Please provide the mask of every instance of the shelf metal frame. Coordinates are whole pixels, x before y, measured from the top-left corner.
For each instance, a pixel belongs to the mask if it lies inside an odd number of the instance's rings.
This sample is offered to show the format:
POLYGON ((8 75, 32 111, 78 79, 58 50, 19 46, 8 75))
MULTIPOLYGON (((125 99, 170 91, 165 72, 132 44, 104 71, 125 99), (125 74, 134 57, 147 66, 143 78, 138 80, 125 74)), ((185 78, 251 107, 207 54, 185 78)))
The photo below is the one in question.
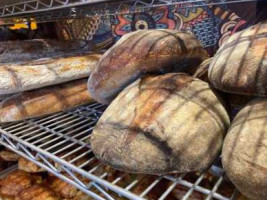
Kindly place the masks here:
POLYGON ((184 7, 194 7, 225 4, 239 3, 254 2, 262 0, 118 0, 114 1, 108 0, 23 0, 19 2, 14 4, 8 3, 9 1, 5 0, 4 3, 0 4, 0 18, 3 22, 1 24, 6 25, 14 23, 14 19, 16 19, 16 22, 22 22, 34 20, 38 22, 46 22, 64 19, 72 19, 84 17, 101 16, 103 17, 106 16, 130 13, 143 12, 149 9, 161 6, 166 6, 175 5, 179 4, 179 6, 184 7))
MULTIPOLYGON (((188 199, 192 193, 196 191, 207 196, 205 199, 234 200, 239 192, 235 189, 231 197, 226 197, 220 194, 218 189, 225 179, 224 171, 216 165, 212 166, 213 171, 219 171, 217 180, 212 189, 204 188, 200 184, 207 172, 202 172, 194 182, 189 181, 185 179, 186 173, 162 176, 157 178, 147 187, 143 190, 141 194, 137 194, 131 191, 141 181, 137 178, 131 181, 127 186, 122 187, 117 184, 128 174, 121 172, 112 182, 105 179, 110 175, 111 171, 104 169, 105 165, 99 162, 94 156, 90 147, 89 140, 93 129, 99 118, 105 109, 105 106, 95 103, 90 105, 82 106, 73 110, 59 113, 41 118, 26 120, 20 122, 4 124, 0 125, 0 144, 24 157, 49 172, 78 188, 93 198, 100 200, 106 199, 111 200, 121 197, 129 199, 138 200, 145 199, 147 194, 161 181, 164 179, 170 182, 170 186, 161 195, 158 199, 163 200, 171 193, 174 188, 178 185, 189 188, 182 200, 188 199)), ((143 175, 144 178, 150 175, 143 175)), ((113 172, 119 172, 113 169, 113 172)))

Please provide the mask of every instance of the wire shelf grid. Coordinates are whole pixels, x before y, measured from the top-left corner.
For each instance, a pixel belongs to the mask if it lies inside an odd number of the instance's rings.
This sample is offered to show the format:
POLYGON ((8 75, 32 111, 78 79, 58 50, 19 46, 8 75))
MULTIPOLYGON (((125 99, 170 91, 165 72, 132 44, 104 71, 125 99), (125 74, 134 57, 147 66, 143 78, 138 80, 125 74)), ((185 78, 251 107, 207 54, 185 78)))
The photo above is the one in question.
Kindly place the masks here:
POLYGON ((5 0, 0 3, 0 19, 2 20, 1 24, 4 25, 13 24, 15 19, 17 23, 20 22, 28 22, 32 20, 36 20, 38 22, 46 22, 59 20, 64 19, 71 19, 96 16, 96 15, 104 17, 105 16, 121 14, 143 12, 149 9, 156 7, 163 6, 178 5, 181 7, 191 7, 208 6, 224 4, 241 3, 261 1, 262 0, 119 0, 115 1, 103 0, 15 0, 11 1, 9 0, 5 0))
POLYGON ((0 143, 15 152, 38 165, 56 176, 80 189, 93 198, 101 200, 106 199, 110 200, 117 199, 132 199, 136 200, 145 199, 157 199, 161 200, 168 199, 180 199, 187 200, 193 197, 204 199, 232 200, 237 198, 238 192, 234 187, 227 179, 223 171, 218 164, 213 165, 209 170, 199 173, 189 173, 160 176, 140 175, 129 174, 115 170, 99 162, 94 156, 90 147, 89 139, 92 131, 99 118, 105 109, 105 106, 96 103, 77 108, 73 110, 59 113, 41 118, 27 120, 19 122, 0 125, 0 143), (215 171, 216 175, 212 175, 215 171))

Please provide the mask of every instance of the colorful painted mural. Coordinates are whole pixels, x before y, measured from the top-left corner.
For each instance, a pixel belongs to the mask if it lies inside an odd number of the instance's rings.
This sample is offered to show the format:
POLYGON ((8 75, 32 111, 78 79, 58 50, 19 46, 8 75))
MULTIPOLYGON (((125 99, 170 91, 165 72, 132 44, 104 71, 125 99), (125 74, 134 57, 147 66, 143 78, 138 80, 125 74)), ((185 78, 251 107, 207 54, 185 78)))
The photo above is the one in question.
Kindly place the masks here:
MULTIPOLYGON (((243 19, 225 5, 211 6, 187 4, 186 7, 181 5, 169 6, 164 6, 151 9, 145 12, 141 12, 130 14, 126 14, 106 17, 100 20, 93 38, 92 43, 95 49, 104 49, 109 47, 122 37, 124 34, 141 29, 172 29, 189 31, 195 34, 210 54, 212 55, 225 40, 233 33, 247 26, 246 19, 243 19)), ((67 38, 76 38, 71 35, 70 27, 79 27, 85 29, 86 24, 81 19, 79 23, 76 19, 71 26, 63 28, 65 34, 68 33, 67 38)), ((86 36, 82 36, 82 38, 86 38, 86 36)))

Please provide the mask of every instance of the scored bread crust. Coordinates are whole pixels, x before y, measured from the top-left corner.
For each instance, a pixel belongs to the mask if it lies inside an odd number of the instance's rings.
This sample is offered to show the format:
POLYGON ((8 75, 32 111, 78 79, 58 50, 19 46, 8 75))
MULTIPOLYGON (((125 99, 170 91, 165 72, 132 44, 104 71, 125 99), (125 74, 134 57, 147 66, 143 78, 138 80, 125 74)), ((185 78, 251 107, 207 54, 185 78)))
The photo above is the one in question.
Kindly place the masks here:
POLYGON ((267 117, 266 112, 267 102, 266 98, 256 98, 250 102, 243 108, 241 110, 234 119, 230 127, 225 139, 222 152, 222 163, 227 175, 241 193, 253 200, 267 200, 267 122, 267 117))
POLYGON ((212 60, 209 69, 209 79, 212 85, 216 88, 225 92, 236 94, 240 94, 252 96, 267 96, 267 55, 266 51, 267 47, 267 22, 261 23, 239 32, 234 34, 221 46, 212 60))
POLYGON ((185 74, 173 73, 157 76, 145 77, 134 82, 122 91, 109 106, 99 120, 93 131, 90 142, 93 151, 97 158, 103 162, 117 169, 128 172, 160 175, 168 173, 196 171, 205 169, 210 166, 219 153, 223 142, 224 135, 230 123, 229 117, 223 105, 221 100, 208 84, 198 79, 189 76, 185 74))
POLYGON ((93 102, 93 100, 88 92, 87 87, 87 79, 82 79, 62 84, 48 87, 25 92, 17 94, 5 100, 0 103, 0 122, 9 122, 21 120, 36 117, 38 117, 66 110, 75 107, 88 103, 93 102))
POLYGON ((81 55, 69 57, 58 58, 32 62, 28 64, 22 65, 18 65, 14 64, 10 65, 0 65, 0 95, 16 93, 34 89, 57 84, 69 81, 86 77, 89 77, 93 69, 97 63, 100 58, 101 54, 95 54, 91 54, 81 55))
POLYGON ((208 56, 201 44, 193 34, 174 30, 142 30, 126 34, 112 47, 104 53, 97 65, 88 82, 88 88, 92 96, 96 101, 104 104, 108 104, 116 97, 119 92, 142 75, 147 73, 158 74, 162 74, 170 72, 179 72, 183 71, 187 72, 192 71, 208 56))

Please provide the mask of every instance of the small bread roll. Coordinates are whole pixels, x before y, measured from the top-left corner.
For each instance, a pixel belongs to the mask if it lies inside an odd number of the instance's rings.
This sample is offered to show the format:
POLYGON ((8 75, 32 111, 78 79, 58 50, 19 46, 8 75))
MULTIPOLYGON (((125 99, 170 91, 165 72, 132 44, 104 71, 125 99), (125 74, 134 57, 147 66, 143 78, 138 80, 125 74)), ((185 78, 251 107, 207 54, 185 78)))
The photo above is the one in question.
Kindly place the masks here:
POLYGON ((266 113, 267 103, 267 98, 257 98, 245 106, 237 115, 231 125, 224 142, 222 154, 222 158, 223 166, 230 179, 235 185, 240 192, 251 199, 258 200, 267 200, 267 122, 267 117, 266 113))
POLYGON ((111 48, 102 56, 94 71, 89 79, 88 86, 90 93, 95 100, 99 103, 108 104, 116 97, 118 93, 131 83, 140 77, 140 75, 148 73, 158 74, 162 74, 170 72, 187 72, 192 71, 207 57, 207 53, 204 49, 201 44, 193 34, 174 30, 141 30, 124 35, 112 48, 111 48))
POLYGON ((207 83, 185 74, 170 73, 166 75, 145 77, 137 80, 121 92, 117 97, 110 105, 101 117, 92 133, 91 142, 92 149, 97 158, 103 162, 119 170, 129 172, 136 173, 155 174, 157 175, 169 173, 196 171, 205 169, 210 166, 219 153, 222 146, 224 135, 229 125, 229 117, 219 97, 210 87, 207 83))

